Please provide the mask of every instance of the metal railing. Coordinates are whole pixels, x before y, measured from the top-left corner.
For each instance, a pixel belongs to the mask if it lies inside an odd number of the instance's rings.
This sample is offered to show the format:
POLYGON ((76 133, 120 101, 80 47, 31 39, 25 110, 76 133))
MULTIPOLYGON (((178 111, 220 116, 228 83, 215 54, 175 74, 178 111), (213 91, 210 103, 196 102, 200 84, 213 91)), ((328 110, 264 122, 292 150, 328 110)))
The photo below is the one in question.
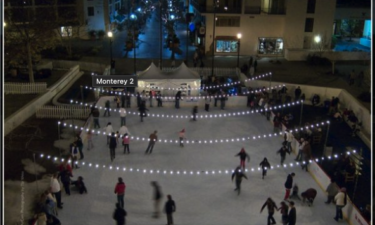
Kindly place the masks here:
POLYGON ((47 89, 47 83, 43 82, 33 83, 20 83, 6 82, 4 86, 4 93, 7 94, 36 94, 45 92, 47 89))
POLYGON ((46 106, 46 105, 39 108, 36 112, 36 118, 41 118, 41 119, 45 118, 56 119, 87 119, 90 114, 91 110, 89 107, 75 106, 46 106))

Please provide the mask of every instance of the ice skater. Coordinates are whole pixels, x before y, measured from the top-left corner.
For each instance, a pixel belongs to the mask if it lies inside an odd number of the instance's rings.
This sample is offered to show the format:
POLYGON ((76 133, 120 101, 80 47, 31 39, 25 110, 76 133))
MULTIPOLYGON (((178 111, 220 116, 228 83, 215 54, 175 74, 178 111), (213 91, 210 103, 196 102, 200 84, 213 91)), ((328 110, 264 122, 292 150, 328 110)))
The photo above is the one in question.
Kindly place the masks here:
POLYGON ((336 180, 331 179, 331 183, 327 186, 326 191, 328 195, 327 197, 327 201, 324 203, 329 204, 333 201, 339 190, 339 189, 335 181, 336 180))
POLYGON ((289 209, 288 220, 288 225, 296 225, 296 210, 294 206, 296 204, 292 201, 290 201, 289 203, 289 207, 290 211, 289 209))
POLYGON ((342 209, 347 203, 347 197, 346 188, 341 188, 340 192, 336 195, 334 199, 336 203, 336 217, 335 215, 334 220, 336 220, 338 222, 339 219, 343 219, 342 209))
POLYGON ((180 108, 180 103, 181 95, 181 91, 178 91, 175 96, 175 108, 178 109, 180 108))
POLYGON ((113 214, 113 218, 116 222, 117 225, 125 225, 125 220, 126 222, 125 217, 127 216, 127 212, 121 207, 119 203, 116 203, 116 208, 113 214))
POLYGON ((235 157, 239 156, 240 158, 240 166, 242 169, 243 171, 245 168, 245 160, 247 159, 248 162, 250 162, 250 157, 246 152, 244 148, 242 146, 242 148, 239 153, 235 155, 235 157))
POLYGON ((110 141, 111 135, 111 133, 114 132, 111 122, 108 122, 107 127, 106 125, 105 131, 107 135, 107 144, 108 146, 110 141))
POLYGON ((198 107, 196 106, 194 106, 192 111, 193 119, 191 120, 196 121, 196 115, 198 112, 198 107))
POLYGON ((121 177, 119 177, 118 180, 118 182, 115 187, 114 192, 114 193, 118 195, 117 196, 118 203, 120 206, 120 207, 124 209, 124 198, 126 186, 121 177))
POLYGON ((296 199, 301 200, 301 198, 299 196, 299 188, 297 184, 296 183, 293 187, 292 191, 292 195, 288 198, 291 199, 296 199))
POLYGON ((238 196, 240 194, 242 178, 248 179, 247 178, 247 177, 242 171, 240 166, 238 166, 232 174, 232 178, 231 176, 232 182, 235 176, 236 188, 233 190, 238 192, 238 196))
POLYGON ((130 136, 129 138, 128 133, 125 133, 123 136, 122 141, 124 148, 124 154, 128 153, 129 155, 130 153, 129 145, 130 141, 130 136))
POLYGON ((317 193, 316 189, 312 188, 310 188, 305 191, 306 192, 301 193, 302 198, 302 202, 303 204, 306 200, 307 199, 308 206, 311 206, 312 205, 315 198, 317 194, 317 193))
POLYGON ((184 147, 183 142, 183 141, 185 138, 185 129, 183 129, 178 133, 179 137, 180 147, 184 147))
POLYGON ((281 160, 281 165, 283 165, 286 157, 286 154, 287 152, 290 156, 290 151, 289 151, 285 142, 284 142, 282 147, 277 151, 277 154, 280 154, 281 160))
POLYGON ((154 133, 152 133, 149 137, 150 141, 149 139, 149 144, 145 152, 145 154, 151 154, 154 146, 157 140, 157 132, 155 129, 154 133))
POLYGON ((103 117, 105 117, 108 112, 108 118, 110 115, 110 102, 108 99, 105 103, 105 111, 103 117))
POLYGON ((158 218, 160 214, 160 203, 162 198, 162 194, 161 189, 157 182, 156 181, 152 181, 151 184, 154 190, 153 198, 154 202, 154 209, 153 218, 158 218))
POLYGON ((261 214, 263 210, 267 205, 268 212, 267 225, 276 224, 276 222, 273 216, 276 208, 276 210, 278 210, 275 202, 270 198, 269 197, 262 207, 260 212, 261 214))
POLYGON ((286 194, 285 192, 284 200, 288 200, 289 196, 290 196, 290 192, 293 186, 293 178, 295 175, 295 173, 292 173, 288 175, 286 181, 284 185, 286 189, 286 194))
POLYGON ((141 121, 142 123, 143 121, 143 117, 146 117, 146 111, 148 111, 147 107, 146 109, 146 105, 145 101, 141 101, 139 108, 140 115, 141 121))
POLYGON ((279 207, 278 212, 279 210, 282 216, 282 223, 283 225, 287 225, 288 221, 288 212, 289 208, 287 204, 283 201, 279 204, 281 204, 280 209, 279 207))
POLYGON ((109 149, 110 147, 110 153, 111 161, 112 163, 115 157, 115 150, 117 146, 117 138, 114 132, 112 132, 112 134, 110 138, 109 149))
POLYGON ((167 225, 173 225, 173 218, 172 214, 176 211, 176 205, 174 201, 172 199, 171 195, 167 195, 168 200, 165 204, 165 212, 167 215, 167 225))
POLYGON ((267 159, 266 156, 261 163, 259 165, 262 169, 262 178, 263 180, 265 175, 266 177, 267 173, 267 169, 268 171, 271 167, 270 164, 267 159))

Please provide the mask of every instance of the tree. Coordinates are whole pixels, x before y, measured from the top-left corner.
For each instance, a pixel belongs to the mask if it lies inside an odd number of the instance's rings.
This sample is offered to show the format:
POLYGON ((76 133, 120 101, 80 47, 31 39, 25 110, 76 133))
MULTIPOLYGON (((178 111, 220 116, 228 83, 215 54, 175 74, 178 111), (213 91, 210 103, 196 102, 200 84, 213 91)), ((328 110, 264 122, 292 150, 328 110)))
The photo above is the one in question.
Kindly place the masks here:
POLYGON ((56 17, 53 7, 40 8, 36 12, 32 8, 28 8, 23 5, 18 6, 13 6, 5 10, 5 18, 7 25, 6 29, 4 33, 5 57, 6 62, 10 65, 17 66, 21 64, 27 64, 29 79, 30 82, 34 82, 33 66, 40 58, 40 52, 45 49, 52 48, 56 45, 56 25, 54 22, 56 17))
MULTIPOLYGON (((352 19, 344 19, 346 20, 342 20, 341 26, 342 32, 343 30, 345 34, 346 32, 349 37, 349 41, 351 41, 353 36, 356 34, 361 32, 361 22, 360 20, 352 19)), ((363 21, 362 22, 363 24, 363 21)))

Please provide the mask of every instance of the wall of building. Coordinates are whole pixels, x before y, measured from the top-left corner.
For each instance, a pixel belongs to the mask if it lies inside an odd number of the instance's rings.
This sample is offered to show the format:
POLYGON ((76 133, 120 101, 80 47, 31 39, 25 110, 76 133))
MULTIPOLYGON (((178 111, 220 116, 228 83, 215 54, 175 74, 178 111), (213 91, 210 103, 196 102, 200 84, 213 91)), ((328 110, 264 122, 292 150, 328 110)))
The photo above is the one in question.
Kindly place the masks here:
POLYGON ((103 0, 85 0, 84 3, 84 8, 83 10, 85 19, 86 27, 86 31, 88 32, 91 30, 97 30, 95 31, 101 30, 106 31, 104 8, 104 5, 103 0), (94 16, 89 16, 88 13, 88 8, 90 7, 94 7, 94 16))
MULTIPOLYGON (((241 16, 240 27, 220 27, 216 26, 215 36, 231 36, 236 37, 238 33, 242 34, 240 49, 240 55, 256 55, 257 53, 259 41, 258 38, 263 37, 283 37, 283 33, 285 24, 285 15, 244 15, 236 14, 222 15, 219 16, 241 16), (265 30, 265 24, 267 24, 267 28, 265 30)), ((206 53, 210 52, 211 45, 213 40, 213 14, 206 14, 206 38, 205 49, 206 53)), ((216 53, 215 51, 215 55, 237 55, 237 53, 216 53)))
POLYGON ((337 8, 336 10, 334 19, 336 20, 349 19, 355 19, 370 20, 371 18, 371 9, 369 8, 337 8))

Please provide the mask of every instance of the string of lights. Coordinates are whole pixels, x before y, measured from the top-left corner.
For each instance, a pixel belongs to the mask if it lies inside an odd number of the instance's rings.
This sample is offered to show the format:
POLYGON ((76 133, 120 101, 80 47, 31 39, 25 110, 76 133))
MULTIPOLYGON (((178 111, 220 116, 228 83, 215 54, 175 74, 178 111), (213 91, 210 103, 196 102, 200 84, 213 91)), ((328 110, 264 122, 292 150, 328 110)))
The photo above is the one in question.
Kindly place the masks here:
MULTIPOLYGON (((90 168, 114 170, 118 171, 138 173, 145 174, 150 174, 173 175, 191 175, 189 176, 195 175, 199 176, 200 175, 223 175, 232 173, 236 170, 231 169, 215 170, 179 170, 145 169, 129 167, 113 166, 109 165, 99 164, 88 162, 83 162, 75 161, 74 163, 78 166, 86 166, 90 168)), ((275 166, 271 166, 268 170, 291 168, 298 166, 304 165, 308 163, 324 161, 328 161, 334 159, 338 159, 339 155, 335 154, 336 155, 326 157, 322 157, 309 160, 309 162, 305 161, 299 162, 294 162, 280 165, 279 163, 275 166)), ((60 157, 55 157, 48 155, 40 154, 39 157, 54 161, 55 162, 63 162, 67 159, 60 157)), ((262 167, 253 168, 245 169, 244 172, 258 172, 262 171, 262 167)), ((348 155, 355 154, 357 150, 354 150, 344 153, 348 155)), ((66 162, 71 163, 70 159, 66 162)))
MULTIPOLYGON (((235 137, 222 139, 198 140, 184 140, 180 142, 186 144, 218 144, 239 142, 252 141, 262 139, 275 137, 284 135, 287 132, 282 131, 277 133, 272 133, 260 135, 256 135, 244 137, 235 137)), ((73 129, 78 130, 89 132, 90 131, 91 133, 106 136, 112 135, 103 131, 76 126, 58 121, 58 126, 62 125, 64 127, 69 127, 73 129)), ((318 128, 327 125, 331 122, 326 121, 302 127, 288 130, 289 132, 294 133, 300 132, 311 129, 318 128)), ((180 140, 167 139, 161 138, 153 141, 161 143, 170 144, 179 144, 180 140)), ((145 137, 133 136, 129 136, 130 140, 136 141, 149 142, 150 140, 149 138, 145 137)), ((114 137, 117 137, 116 133, 114 137)))
MULTIPOLYGON (((168 87, 160 87, 148 85, 148 86, 145 87, 151 87, 155 89, 162 90, 174 90, 178 91, 187 90, 198 90, 205 89, 203 90, 222 88, 229 87, 241 84, 243 82, 239 81, 235 81, 237 82, 232 82, 224 84, 218 85, 213 85, 195 88, 191 88, 187 87, 185 88, 178 87, 180 88, 168 87)), ((245 83, 248 82, 264 78, 269 76, 273 76, 271 72, 260 75, 256 76, 257 77, 249 78, 244 80, 245 83)), ((98 74, 93 73, 90 75, 95 76, 98 74)))
MULTIPOLYGON (((96 91, 98 91, 102 93, 112 94, 114 95, 121 96, 138 97, 136 94, 129 93, 125 93, 121 91, 103 90, 105 89, 96 88, 85 86, 85 89, 96 91)), ((182 95, 181 100, 186 99, 190 99, 188 100, 195 99, 201 99, 212 98, 231 97, 235 97, 239 95, 235 94, 226 94, 222 95, 221 94, 217 95, 212 95, 192 96, 187 96, 183 97, 182 95)), ((262 92, 269 91, 280 88, 285 87, 285 84, 279 84, 281 85, 276 85, 271 87, 256 89, 255 90, 242 92, 242 95, 254 94, 262 92)), ((158 98, 162 99, 173 100, 175 99, 175 96, 159 96, 158 98)), ((146 95, 141 95, 140 93, 139 97, 144 98, 148 98, 150 96, 146 95)), ((156 97, 157 96, 153 97, 156 98, 156 97)))
MULTIPOLYGON (((269 111, 281 109, 291 107, 298 105, 299 105, 304 102, 301 100, 302 101, 297 101, 285 104, 283 104, 266 108, 236 112, 219 114, 201 115, 196 115, 196 118, 201 119, 205 119, 220 118, 236 116, 242 116, 249 115, 257 113, 261 113, 269 111)), ((175 115, 147 113, 147 117, 164 118, 189 119, 193 119, 193 115, 175 115)), ((79 105, 92 108, 92 107, 96 108, 100 110, 106 110, 106 108, 104 107, 99 106, 91 104, 79 102, 78 101, 74 102, 71 100, 70 104, 79 104, 79 105)), ((141 112, 135 111, 126 110, 126 114, 129 115, 139 116, 141 112)), ((111 112, 119 112, 120 109, 115 109, 109 108, 110 113, 111 112)))

